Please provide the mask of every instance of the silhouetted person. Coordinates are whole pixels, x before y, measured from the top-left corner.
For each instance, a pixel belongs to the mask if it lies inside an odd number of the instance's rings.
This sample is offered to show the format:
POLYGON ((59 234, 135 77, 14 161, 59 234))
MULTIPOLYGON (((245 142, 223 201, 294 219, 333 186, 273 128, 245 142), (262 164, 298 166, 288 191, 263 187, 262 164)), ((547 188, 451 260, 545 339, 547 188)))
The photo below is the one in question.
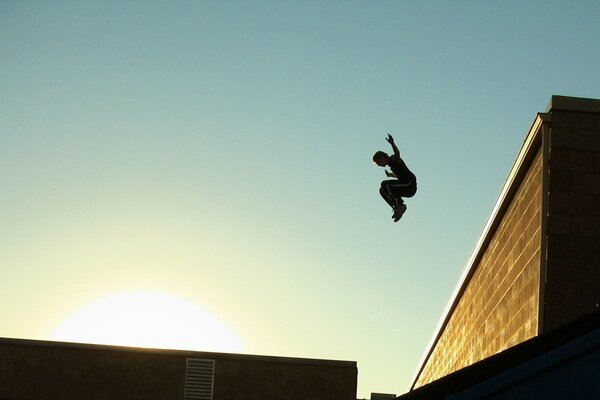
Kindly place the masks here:
POLYGON ((390 167, 392 172, 385 170, 386 176, 396 178, 389 180, 385 180, 381 182, 380 193, 386 202, 392 207, 393 211, 392 217, 396 223, 402 216, 407 208, 403 201, 403 197, 412 197, 416 193, 417 187, 416 177, 408 168, 400 156, 400 152, 395 144, 392 136, 388 134, 387 140, 392 147, 394 154, 390 156, 382 151, 377 151, 373 157, 373 162, 377 165, 383 167, 390 167))

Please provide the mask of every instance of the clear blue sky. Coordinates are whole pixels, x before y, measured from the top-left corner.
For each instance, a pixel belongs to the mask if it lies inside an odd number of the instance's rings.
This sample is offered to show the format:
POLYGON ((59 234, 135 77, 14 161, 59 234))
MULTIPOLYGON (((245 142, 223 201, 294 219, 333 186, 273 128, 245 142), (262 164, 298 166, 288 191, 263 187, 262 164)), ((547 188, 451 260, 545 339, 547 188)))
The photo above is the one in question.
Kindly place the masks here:
POLYGON ((593 1, 284 1, 145 2, 1 1, 0 12, 0 336, 44 339, 70 314, 101 297, 136 290, 150 290, 181 297, 220 317, 243 341, 246 353, 355 360, 359 367, 359 396, 368 397, 370 392, 403 393, 477 239, 536 112, 544 111, 552 94, 600 98, 600 3, 593 1), (385 173, 370 162, 374 150, 388 150, 385 133, 392 132, 407 164, 418 175, 419 189, 401 222, 394 224, 377 188, 385 173))

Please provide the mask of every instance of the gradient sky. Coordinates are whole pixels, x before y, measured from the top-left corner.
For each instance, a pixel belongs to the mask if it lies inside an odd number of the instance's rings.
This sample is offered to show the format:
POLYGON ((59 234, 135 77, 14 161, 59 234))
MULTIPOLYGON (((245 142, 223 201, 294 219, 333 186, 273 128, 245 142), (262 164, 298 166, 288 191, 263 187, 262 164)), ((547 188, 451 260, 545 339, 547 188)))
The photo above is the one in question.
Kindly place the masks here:
POLYGON ((113 293, 147 290, 178 296, 221 318, 242 339, 246 353, 351 360, 359 362, 359 396, 368 397, 370 392, 403 393, 447 303, 536 113, 544 111, 552 94, 600 98, 600 3, 595 1, 224 1, 204 2, 102 1, 0 1, 0 336, 43 339, 78 309, 113 293), (418 176, 419 190, 398 224, 377 191, 385 172, 369 161, 375 150, 388 150, 385 133, 392 132, 407 164, 418 176))

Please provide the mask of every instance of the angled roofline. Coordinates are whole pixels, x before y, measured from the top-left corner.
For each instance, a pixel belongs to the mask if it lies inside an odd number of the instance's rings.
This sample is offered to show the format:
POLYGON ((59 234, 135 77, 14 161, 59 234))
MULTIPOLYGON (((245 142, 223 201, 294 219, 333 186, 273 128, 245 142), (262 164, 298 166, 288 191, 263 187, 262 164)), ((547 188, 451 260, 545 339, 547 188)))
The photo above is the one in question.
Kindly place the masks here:
POLYGON ((409 390, 413 390, 417 381, 459 302, 470 281, 483 254, 491 240, 522 179, 531 161, 541 146, 542 130, 541 128, 543 124, 550 121, 550 113, 538 113, 527 135, 505 182, 489 218, 483 229, 453 293, 443 312, 432 337, 426 348, 415 372, 409 384, 409 390))
POLYGON ((415 372, 409 384, 409 390, 414 389, 415 384, 445 328, 450 318, 475 271, 477 264, 480 260, 496 229, 500 223, 501 219, 518 187, 520 182, 537 150, 542 146, 543 126, 547 126, 551 121, 551 115, 553 110, 600 113, 600 100, 596 99, 554 95, 550 99, 545 113, 538 113, 527 135, 505 182, 489 218, 483 229, 454 291, 444 310, 431 339, 426 348, 415 372))

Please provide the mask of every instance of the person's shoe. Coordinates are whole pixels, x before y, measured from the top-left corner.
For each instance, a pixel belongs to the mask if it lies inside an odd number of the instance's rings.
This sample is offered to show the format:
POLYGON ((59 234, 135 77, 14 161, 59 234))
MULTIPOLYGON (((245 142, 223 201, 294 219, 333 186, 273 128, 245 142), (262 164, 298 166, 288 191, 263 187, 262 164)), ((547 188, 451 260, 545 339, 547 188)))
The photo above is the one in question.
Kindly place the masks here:
POLYGON ((403 215, 407 208, 408 207, 404 204, 401 204, 395 211, 393 215, 394 222, 397 222, 403 215))
POLYGON ((395 218, 396 215, 399 209, 401 208, 404 203, 400 203, 400 202, 396 200, 394 203, 394 205, 392 207, 392 219, 395 218))

